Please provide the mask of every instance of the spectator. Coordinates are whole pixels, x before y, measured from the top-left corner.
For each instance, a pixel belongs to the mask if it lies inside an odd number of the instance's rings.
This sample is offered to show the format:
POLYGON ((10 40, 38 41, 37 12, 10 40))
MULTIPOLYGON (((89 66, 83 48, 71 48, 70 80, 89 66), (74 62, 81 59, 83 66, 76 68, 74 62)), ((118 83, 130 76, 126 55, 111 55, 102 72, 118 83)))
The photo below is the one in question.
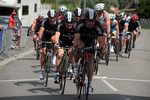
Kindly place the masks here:
POLYGON ((15 22, 16 12, 12 12, 12 15, 10 19, 9 18, 9 23, 8 27, 13 27, 15 29, 13 30, 18 30, 18 29, 15 24, 16 20, 15 22))
POLYGON ((0 30, 4 28, 2 27, 4 26, 0 25, 0 30))

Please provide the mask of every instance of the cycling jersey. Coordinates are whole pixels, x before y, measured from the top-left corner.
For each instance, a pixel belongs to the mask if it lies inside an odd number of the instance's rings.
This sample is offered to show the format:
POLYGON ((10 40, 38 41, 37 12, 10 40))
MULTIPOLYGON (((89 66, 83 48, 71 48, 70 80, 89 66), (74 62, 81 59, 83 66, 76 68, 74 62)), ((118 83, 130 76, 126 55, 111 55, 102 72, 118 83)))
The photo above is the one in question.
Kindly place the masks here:
POLYGON ((75 31, 76 30, 73 25, 71 29, 67 29, 65 23, 63 22, 59 24, 57 30, 59 33, 60 31, 59 43, 61 44, 58 44, 62 47, 69 46, 73 46, 73 43, 75 31))
POLYGON ((118 22, 119 26, 119 32, 122 33, 124 29, 126 24, 128 25, 129 24, 125 18, 122 18, 120 22, 119 24, 118 22))
MULTIPOLYGON (((15 22, 16 22, 14 18, 11 17, 9 20, 9 23, 11 23, 12 27, 17 27, 15 26, 15 22)), ((9 25, 8 27, 10 27, 9 25)))
POLYGON ((106 33, 106 29, 107 27, 106 22, 109 21, 110 21, 108 12, 104 11, 103 14, 100 19, 98 19, 99 22, 102 27, 103 34, 104 33, 106 33))
POLYGON ((44 40, 50 41, 51 38, 54 34, 55 36, 56 29, 57 31, 58 24, 57 20, 56 23, 53 25, 50 23, 49 18, 45 18, 42 23, 41 26, 42 28, 43 26, 45 30, 44 30, 42 38, 44 40))
POLYGON ((35 23, 35 33, 39 32, 42 22, 43 21, 40 21, 37 17, 33 22, 34 25, 35 23))
POLYGON ((63 22, 63 16, 59 16, 58 19, 59 24, 60 23, 63 22))
POLYGON ((135 30, 136 32, 136 28, 140 28, 141 26, 139 22, 140 21, 138 21, 134 23, 133 24, 132 18, 129 22, 128 31, 131 32, 135 30))
POLYGON ((76 33, 79 33, 80 35, 80 40, 84 42, 85 45, 89 44, 93 45, 93 42, 95 45, 95 34, 98 38, 98 36, 103 36, 103 34, 101 30, 102 29, 100 23, 96 20, 94 27, 90 29, 88 28, 84 19, 81 19, 77 25, 76 28, 76 33))
POLYGON ((115 28, 118 24, 117 20, 113 19, 113 21, 111 25, 110 35, 112 33, 116 34, 116 28, 115 28))

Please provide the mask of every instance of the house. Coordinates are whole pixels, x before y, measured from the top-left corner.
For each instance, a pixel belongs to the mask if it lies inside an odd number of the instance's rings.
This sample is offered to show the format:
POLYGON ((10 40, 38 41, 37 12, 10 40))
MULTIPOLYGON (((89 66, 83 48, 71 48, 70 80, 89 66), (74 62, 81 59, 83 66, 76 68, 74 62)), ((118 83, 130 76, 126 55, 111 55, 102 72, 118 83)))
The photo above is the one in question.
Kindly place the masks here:
POLYGON ((134 15, 132 14, 136 14, 136 5, 138 4, 138 0, 132 0, 123 10, 126 12, 124 13, 128 13, 134 15))
POLYGON ((114 7, 112 4, 110 7, 110 11, 115 14, 119 13, 121 10, 118 9, 118 7, 114 7))

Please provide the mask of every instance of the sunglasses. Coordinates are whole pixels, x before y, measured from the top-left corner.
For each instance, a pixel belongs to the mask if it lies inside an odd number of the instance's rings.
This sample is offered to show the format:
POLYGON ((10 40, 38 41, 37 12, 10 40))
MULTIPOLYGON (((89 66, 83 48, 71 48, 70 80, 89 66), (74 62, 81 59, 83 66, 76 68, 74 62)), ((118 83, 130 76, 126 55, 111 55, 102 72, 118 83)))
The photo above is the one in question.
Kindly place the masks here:
POLYGON ((86 19, 86 21, 91 22, 95 22, 97 20, 90 19, 86 19))

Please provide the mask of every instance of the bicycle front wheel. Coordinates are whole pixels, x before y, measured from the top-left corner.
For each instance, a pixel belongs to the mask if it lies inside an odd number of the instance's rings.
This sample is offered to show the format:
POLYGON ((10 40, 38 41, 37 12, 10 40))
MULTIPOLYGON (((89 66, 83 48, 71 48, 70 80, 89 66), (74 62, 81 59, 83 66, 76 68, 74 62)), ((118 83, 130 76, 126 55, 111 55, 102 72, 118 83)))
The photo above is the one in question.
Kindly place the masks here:
POLYGON ((63 65, 61 69, 60 76, 60 84, 59 82, 60 85, 61 95, 63 95, 65 90, 66 80, 66 76, 67 72, 66 68, 68 68, 66 63, 65 62, 65 61, 62 63, 63 65))
POLYGON ((119 48, 119 40, 117 40, 116 47, 115 51, 116 49, 116 61, 118 61, 119 48))
POLYGON ((50 71, 51 60, 51 56, 47 56, 45 66, 46 79, 46 82, 45 87, 47 87, 48 82, 48 78, 50 71))
POLYGON ((110 51, 110 43, 107 43, 106 48, 105 58, 106 60, 106 65, 110 64, 109 63, 109 59, 110 51))
POLYGON ((132 38, 131 36, 128 44, 128 60, 130 57, 130 55, 132 47, 131 45, 132 43, 132 38))

